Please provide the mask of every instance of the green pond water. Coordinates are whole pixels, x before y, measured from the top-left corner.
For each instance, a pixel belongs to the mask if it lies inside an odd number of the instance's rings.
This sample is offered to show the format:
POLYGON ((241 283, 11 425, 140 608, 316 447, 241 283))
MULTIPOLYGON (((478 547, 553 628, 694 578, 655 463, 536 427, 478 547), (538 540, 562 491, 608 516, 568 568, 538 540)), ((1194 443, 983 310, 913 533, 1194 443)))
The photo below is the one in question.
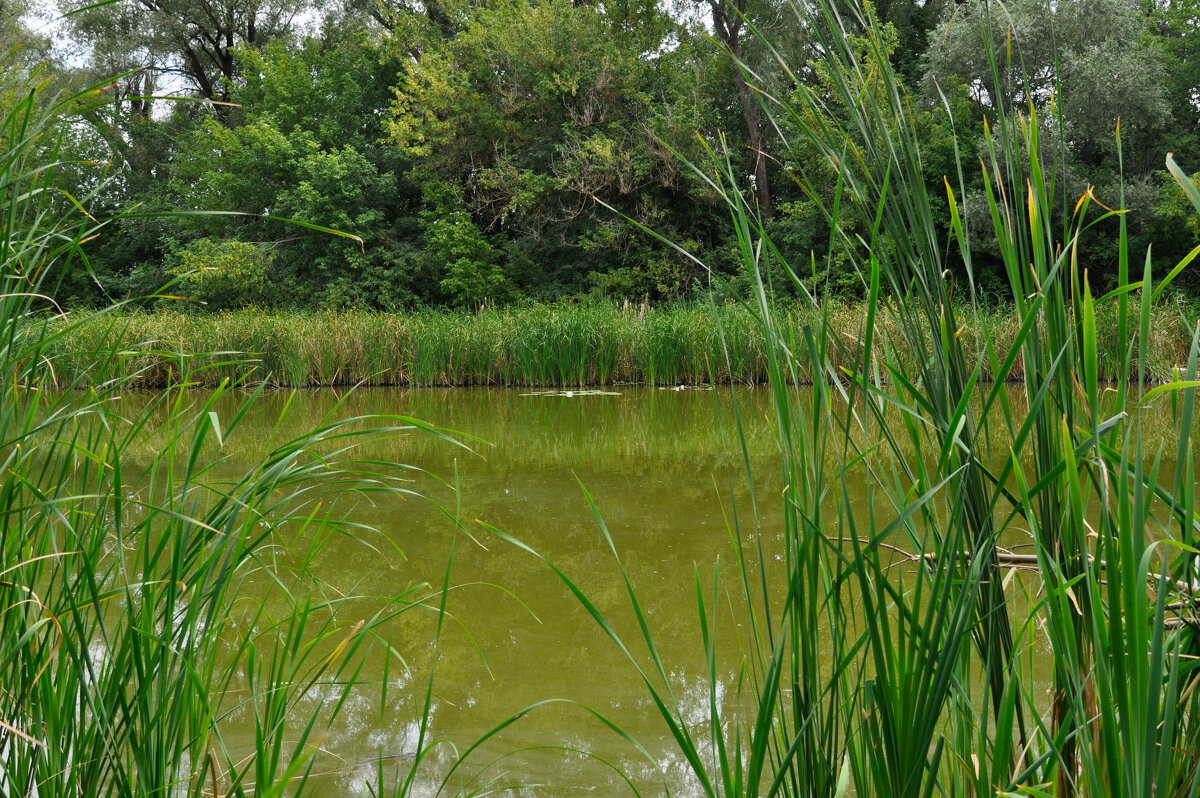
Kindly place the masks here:
MULTIPOLYGON (((266 452, 274 437, 293 434, 296 420, 314 423, 330 411, 341 417, 380 413, 408 415, 453 431, 472 451, 417 430, 368 447, 363 456, 401 462, 430 472, 412 475, 407 487, 427 497, 342 498, 334 511, 380 531, 359 541, 334 536, 310 566, 320 592, 386 597, 421 583, 441 585, 455 527, 442 510, 458 515, 476 542, 459 533, 452 567, 448 622, 437 654, 432 736, 463 750, 497 723, 539 700, 568 699, 531 712, 471 755, 458 774, 470 778, 501 756, 481 777, 498 785, 523 784, 521 796, 633 795, 617 767, 646 795, 690 794, 690 780, 682 758, 663 740, 666 731, 634 669, 543 562, 478 526, 477 519, 503 530, 547 556, 595 600, 640 657, 644 652, 616 564, 580 486, 585 486, 601 510, 630 577, 639 591, 686 718, 700 730, 708 717, 708 698, 697 616, 695 577, 698 568, 709 587, 718 561, 733 590, 729 515, 736 506, 743 539, 754 525, 748 481, 732 424, 735 396, 759 481, 760 525, 769 540, 778 536, 778 506, 764 495, 778 493, 777 456, 768 418, 770 396, 762 389, 674 390, 615 388, 611 394, 527 395, 519 391, 482 389, 268 392, 225 447, 230 474, 266 452), (644 745, 653 762, 579 706, 602 712, 644 745), (288 423, 276 430, 280 413, 288 402, 288 423)), ((410 667, 407 673, 392 661, 385 707, 375 687, 353 690, 333 731, 321 740, 319 795, 361 795, 377 788, 378 757, 391 757, 385 771, 407 770, 417 744, 417 719, 431 661, 435 614, 412 610, 391 625, 392 642, 410 667)), ((414 794, 429 794, 455 756, 447 743, 422 762, 414 794)), ((729 664, 722 699, 733 701, 737 627, 726 602, 722 612, 729 664)), ((364 679, 382 679, 381 654, 364 679)), ((369 615, 379 604, 363 600, 362 615, 369 615)), ((217 411, 231 417, 233 401, 217 411)))
MULTIPOLYGON (((409 611, 388 628, 392 643, 410 667, 390 666, 383 707, 378 687, 353 689, 335 726, 321 741, 318 795, 351 796, 392 789, 376 783, 380 756, 389 772, 403 773, 413 765, 421 696, 436 660, 432 737, 444 741, 422 762, 413 795, 431 794, 455 756, 495 725, 540 700, 567 699, 530 712, 472 754, 458 772, 464 778, 483 772, 474 785, 528 785, 516 793, 529 796, 632 795, 620 768, 644 795, 693 795, 696 788, 634 668, 542 561, 487 532, 477 519, 502 529, 548 557, 594 599, 640 659, 648 664, 617 566, 579 485, 586 486, 603 514, 628 573, 639 592, 685 718, 698 733, 707 723, 709 698, 697 615, 696 574, 708 589, 719 567, 725 588, 735 592, 732 547, 761 529, 768 551, 780 535, 778 458, 766 389, 672 390, 618 387, 605 396, 575 392, 547 395, 486 389, 322 391, 266 394, 228 446, 233 469, 244 455, 265 453, 273 437, 292 432, 275 428, 281 411, 290 401, 289 418, 317 420, 326 415, 404 414, 456 431, 471 451, 417 430, 372 445, 365 455, 419 467, 408 486, 427 498, 382 496, 338 503, 336 511, 379 530, 358 540, 331 537, 311 566, 314 591, 369 596, 397 595, 413 585, 442 583, 455 530, 443 510, 459 517, 476 541, 457 535, 448 608, 452 618, 436 651, 434 612, 409 611), (739 408, 755 483, 754 502, 733 424, 735 401, 739 408), (579 706, 602 712, 644 745, 649 759, 579 706), (735 509, 739 528, 730 532, 735 509)), ((723 597, 717 626, 723 662, 719 699, 726 707, 736 702, 739 619, 723 597)), ((362 678, 384 679, 381 654, 362 678)), ((378 604, 362 600, 364 618, 378 604)))

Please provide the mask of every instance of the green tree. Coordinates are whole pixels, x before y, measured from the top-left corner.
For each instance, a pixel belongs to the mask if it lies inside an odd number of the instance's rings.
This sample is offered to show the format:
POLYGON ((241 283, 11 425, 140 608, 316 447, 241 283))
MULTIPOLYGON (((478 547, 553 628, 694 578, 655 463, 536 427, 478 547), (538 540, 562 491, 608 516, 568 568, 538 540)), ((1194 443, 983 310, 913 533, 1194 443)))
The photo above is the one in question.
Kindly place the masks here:
POLYGON ((177 290, 216 311, 262 304, 267 295, 269 271, 275 252, 269 247, 233 240, 215 241, 209 238, 201 238, 174 249, 167 260, 169 274, 178 279, 177 290))
POLYGON ((140 220, 123 227, 107 245, 151 241, 154 245, 109 268, 116 291, 145 294, 170 277, 180 251, 191 251, 196 241, 238 241, 272 254, 265 262, 267 286, 238 299, 232 285, 226 285, 227 302, 306 307, 399 307, 441 296, 420 277, 420 193, 404 176, 408 164, 396 148, 381 143, 384 119, 399 66, 361 25, 331 25, 325 35, 307 38, 298 48, 279 40, 260 50, 239 50, 241 83, 231 96, 239 106, 239 123, 231 125, 214 114, 205 115, 172 139, 173 150, 151 195, 154 210, 181 210, 196 213, 171 220, 140 220), (266 217, 276 217, 339 230, 362 240, 338 237, 266 217))
MULTIPOLYGON (((239 124, 243 116, 231 101, 244 85, 241 54, 291 36, 296 14, 306 6, 307 0, 215 0, 199 3, 188 0, 132 0, 101 5, 81 0, 58 0, 69 35, 64 70, 80 86, 106 82, 104 91, 80 102, 79 115, 83 124, 71 130, 70 159, 110 164, 90 209, 97 216, 110 216, 135 207, 144 212, 178 209, 182 193, 172 170, 180 148, 196 128, 214 119, 227 126, 239 124)), ((109 225, 102 247, 94 249, 90 262, 97 278, 79 271, 82 261, 64 277, 63 297, 95 303, 109 296, 152 292, 166 276, 164 264, 175 230, 162 220, 119 218, 109 225)))
POLYGON ((746 76, 747 63, 743 49, 743 39, 742 35, 747 17, 747 0, 707 0, 716 39, 732 59, 730 71, 744 121, 744 126, 751 155, 753 183, 759 213, 768 221, 774 214, 768 171, 769 156, 766 149, 764 124, 760 117, 760 100, 746 76))
MULTIPOLYGON (((853 271, 851 263, 864 261, 866 248, 872 240, 873 200, 859 196, 853 183, 841 183, 839 200, 839 173, 828 156, 814 144, 807 132, 816 129, 838 130, 845 140, 845 159, 864 166, 888 160, 893 136, 900 125, 913 125, 921 142, 923 175, 934 207, 934 223, 949 234, 945 182, 948 178, 957 185, 956 148, 972 146, 970 139, 960 140, 959 126, 970 131, 973 110, 964 87, 952 80, 944 88, 945 100, 934 101, 910 92, 903 83, 898 84, 908 111, 907 119, 894 118, 889 128, 866 133, 856 122, 863 106, 890 104, 889 87, 876 69, 847 75, 838 60, 815 57, 805 67, 806 82, 796 87, 789 98, 790 115, 780 122, 788 144, 784 150, 786 168, 813 192, 799 200, 780 204, 780 216, 768 227, 789 263, 805 265, 817 259, 810 287, 857 295, 865 290, 864 276, 853 271), (838 200, 842 208, 833 242, 826 213, 838 200), (846 85, 856 86, 853 96, 838 89, 846 85)), ((858 63, 871 63, 876 52, 891 61, 900 47, 899 31, 889 22, 870 29, 845 35, 845 44, 858 63)), ((874 246, 891 247, 886 236, 874 246)))
POLYGON ((1200 3, 1196 0, 1157 0, 1146 4, 1155 44, 1160 48, 1164 66, 1162 83, 1172 114, 1172 123, 1165 136, 1164 146, 1175 154, 1180 164, 1200 164, 1200 3))
POLYGON ((896 47, 890 59, 907 86, 919 86, 924 73, 923 58, 928 49, 929 35, 943 16, 948 0, 876 0, 875 6, 879 23, 893 26, 896 33, 896 47))
POLYGON ((697 183, 669 149, 693 150, 696 131, 707 129, 711 118, 699 91, 704 63, 696 36, 648 2, 626 2, 604 7, 559 0, 536 4, 520 0, 503 0, 489 7, 472 9, 452 39, 428 42, 418 59, 409 59, 399 81, 388 132, 400 151, 413 159, 415 178, 427 185, 443 185, 461 200, 460 207, 442 207, 442 211, 466 210, 474 227, 503 251, 501 269, 529 294, 575 291, 604 282, 603 275, 626 269, 644 270, 655 252, 669 259, 682 256, 613 232, 613 226, 629 229, 604 204, 680 239, 704 238, 697 228, 718 227, 697 183))
POLYGON ((499 266, 499 253, 486 239, 472 222, 468 213, 458 210, 429 218, 425 228, 429 256, 442 265, 444 276, 440 282, 441 288, 456 304, 477 307, 487 302, 507 299, 511 294, 511 285, 499 266))
MULTIPOLYGON (((51 56, 51 42, 44 33, 31 29, 28 24, 29 15, 34 5, 28 0, 6 0, 0 4, 0 53, 5 54, 4 66, 6 70, 28 72, 51 56)), ((18 80, 4 83, 0 91, 12 93, 22 93, 18 80)))
MULTIPOLYGON (((1159 193, 1157 173, 1165 156, 1163 135, 1171 123, 1162 45, 1149 34, 1147 16, 1128 0, 1072 0, 1052 4, 1043 0, 1015 0, 1002 5, 984 0, 968 0, 948 9, 926 58, 929 94, 934 95, 933 85, 952 82, 965 86, 977 108, 986 115, 1036 113, 1043 126, 1043 156, 1054 169, 1057 213, 1063 218, 1089 188, 1105 206, 1116 207, 1124 193, 1129 233, 1135 246, 1143 246, 1159 193), (1117 158, 1118 120, 1123 144, 1123 160, 1117 158), (998 61, 996 75, 989 62, 989 51, 998 61), (983 29, 990 30, 990 41, 983 38, 983 29)), ((1081 263, 1101 282, 1115 275, 1117 223, 1112 221, 1090 229, 1080 248, 1081 263)), ((988 230, 992 227, 984 198, 976 192, 962 198, 969 229, 988 230)), ((987 241, 977 241, 979 254, 989 252, 987 241)), ((1105 213, 1102 207, 1092 203, 1092 217, 1105 213)))
POLYGON ((260 48, 275 40, 291 36, 297 15, 309 6, 308 0, 137 0, 122 3, 98 5, 80 0, 61 0, 63 11, 72 13, 69 19, 75 40, 89 50, 92 68, 113 76, 140 69, 134 83, 153 90, 171 76, 182 78, 196 95, 214 103, 217 115, 227 119, 233 111, 230 102, 240 80, 239 50, 260 48))
POLYGON ((1073 158, 1090 167, 1112 165, 1117 121, 1121 119, 1127 161, 1142 171, 1162 165, 1154 135, 1170 118, 1161 50, 1147 37, 1147 21, 1136 6, 1125 0, 1070 0, 1053 4, 1043 0, 1013 0, 1002 5, 984 0, 969 0, 949 7, 926 57, 928 79, 940 82, 955 78, 970 89, 974 100, 983 108, 1025 112, 1031 104, 1048 121, 1061 109, 1064 136, 1073 158), (1001 61, 997 81, 989 63, 989 50, 1001 61), (991 20, 989 42, 982 37, 987 20, 991 20))

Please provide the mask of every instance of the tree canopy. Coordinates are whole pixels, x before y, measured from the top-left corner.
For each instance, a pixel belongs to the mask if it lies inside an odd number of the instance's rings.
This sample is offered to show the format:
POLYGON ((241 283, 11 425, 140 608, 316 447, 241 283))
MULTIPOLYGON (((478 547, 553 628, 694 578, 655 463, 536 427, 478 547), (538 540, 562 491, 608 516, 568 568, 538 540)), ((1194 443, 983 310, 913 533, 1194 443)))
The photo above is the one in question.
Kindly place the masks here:
MULTIPOLYGON (((90 196, 89 212, 116 216, 103 239, 60 283, 59 302, 95 304, 119 296, 147 296, 167 282, 210 308, 247 306, 401 308, 425 305, 466 306, 592 294, 657 300, 688 296, 737 275, 727 219, 703 172, 706 148, 727 152, 783 253, 800 264, 828 248, 828 231, 793 177, 822 167, 797 142, 796 127, 818 121, 778 114, 778 100, 826 89, 808 35, 791 10, 777 0, 696 0, 668 5, 652 0, 348 0, 335 6, 304 0, 124 0, 67 17, 69 48, 28 36, 25 6, 0 5, 0 37, 29 40, 24 69, 46 61, 61 80, 105 85, 66 144, 80 166, 63 172, 90 196), (755 31, 765 31, 780 52, 765 48, 755 31)), ((1194 238, 1163 187, 1162 159, 1168 146, 1184 164, 1200 157, 1200 54, 1196 53, 1197 0, 1008 1, 879 0, 888 51, 907 86, 935 196, 959 154, 982 150, 985 117, 1020 112, 1062 122, 1056 150, 1063 192, 1093 191, 1112 202, 1123 185, 1134 236, 1154 237, 1167 257, 1194 238), (1120 119, 1123 147, 1118 161, 1115 130, 1120 119)), ((1111 248, 1097 245, 1084 252, 1095 275, 1111 272, 1111 248)), ((824 290, 862 291, 858 277, 835 273, 824 290)), ((979 211, 978 176, 967 174, 966 214, 979 211)), ((988 282, 987 247, 975 267, 988 282)))

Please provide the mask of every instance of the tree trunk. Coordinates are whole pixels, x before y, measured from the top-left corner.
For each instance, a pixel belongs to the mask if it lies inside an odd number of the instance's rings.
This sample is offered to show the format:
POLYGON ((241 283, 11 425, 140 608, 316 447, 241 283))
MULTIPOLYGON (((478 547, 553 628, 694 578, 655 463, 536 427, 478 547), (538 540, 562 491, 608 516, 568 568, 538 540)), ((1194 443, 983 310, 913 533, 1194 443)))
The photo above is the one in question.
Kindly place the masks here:
POLYGON ((758 100, 739 66, 734 63, 734 79, 739 99, 742 106, 751 148, 753 153, 755 191, 760 213, 764 220, 770 220, 774 214, 769 187, 767 171, 767 157, 763 148, 763 138, 758 113, 758 100))
POLYGON ((766 221, 773 217, 773 211, 767 169, 767 157, 763 147, 763 134, 758 112, 758 98, 754 96, 754 89, 749 85, 739 63, 740 55, 740 34, 747 0, 734 0, 735 4, 732 8, 726 6, 727 0, 709 0, 715 31, 719 40, 733 58, 733 77, 739 101, 742 108, 753 158, 753 170, 756 200, 761 217, 766 221))

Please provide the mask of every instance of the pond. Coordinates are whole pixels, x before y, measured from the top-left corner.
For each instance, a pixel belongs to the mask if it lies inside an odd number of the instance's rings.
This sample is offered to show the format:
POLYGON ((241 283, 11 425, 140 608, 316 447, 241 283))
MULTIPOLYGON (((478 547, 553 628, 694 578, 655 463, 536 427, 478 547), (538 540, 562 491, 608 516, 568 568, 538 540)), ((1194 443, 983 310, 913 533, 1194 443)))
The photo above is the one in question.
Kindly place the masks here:
MULTIPOLYGON (((430 793, 455 756, 505 718, 545 699, 567 700, 537 708, 473 753, 457 773, 468 779, 497 759, 480 779, 495 785, 529 785, 521 794, 551 796, 634 794, 616 769, 624 770, 644 794, 689 794, 689 776, 632 665, 544 562, 487 531, 481 521, 516 537, 562 569, 608 614, 639 660, 650 667, 617 565, 584 494, 585 487, 602 513, 626 570, 639 594, 685 716, 700 729, 707 720, 709 699, 697 616, 696 577, 710 589, 715 565, 722 562, 722 589, 734 588, 731 534, 747 537, 754 525, 751 490, 733 423, 738 405, 760 498, 778 493, 777 453, 768 419, 770 396, 762 389, 674 390, 622 387, 603 392, 532 393, 482 389, 277 392, 264 394, 226 447, 230 474, 294 429, 276 426, 285 405, 290 419, 308 420, 385 413, 412 416, 445 429, 470 450, 420 430, 370 445, 362 456, 419 467, 405 486, 425 497, 342 498, 335 511, 379 532, 329 538, 307 569, 314 591, 388 597, 422 583, 441 585, 456 528, 449 515, 462 519, 450 572, 449 621, 434 655, 435 612, 408 612, 394 625, 392 643, 409 669, 392 660, 385 708, 376 689, 359 688, 350 696, 336 726, 321 743, 319 795, 361 795, 374 791, 380 756, 408 768, 417 747, 417 720, 432 658, 436 657, 432 736, 444 741, 422 765, 414 794, 430 793), (602 713, 644 745, 652 760, 583 709, 602 713), (736 507, 740 533, 727 520, 736 507)), ((728 627, 729 695, 735 692, 736 629, 727 604, 720 608, 728 627)), ((767 498, 757 520, 768 537, 778 532, 777 506, 767 498)), ((364 677, 368 681, 383 678, 381 655, 364 677)), ((364 616, 376 606, 364 599, 364 616)), ((217 413, 232 416, 232 403, 217 413)))
MULTIPOLYGON (((523 784, 520 795, 552 796, 699 793, 635 667, 543 561, 489 531, 489 524, 539 552, 576 582, 610 620, 646 673, 657 683, 656 668, 640 636, 618 565, 583 491, 593 498, 646 613, 670 687, 690 728, 703 738, 710 702, 696 590, 702 585, 719 648, 717 702, 727 708, 737 702, 743 624, 726 592, 740 594, 734 551, 762 533, 770 571, 782 530, 778 497, 781 487, 770 395, 766 389, 669 390, 625 386, 602 392, 530 392, 477 389, 278 392, 264 394, 227 448, 231 473, 292 429, 277 423, 285 407, 292 420, 401 413, 434 424, 463 445, 417 430, 370 444, 361 456, 415 467, 407 487, 420 496, 342 497, 334 511, 377 531, 330 537, 303 570, 304 584, 318 595, 394 596, 420 584, 441 586, 450 556, 448 620, 437 644, 437 615, 431 611, 407 612, 388 628, 394 655, 374 658, 360 678, 378 684, 351 690, 337 724, 322 738, 317 795, 388 794, 396 785, 377 783, 380 770, 405 774, 415 762, 423 697, 433 668, 432 739, 440 741, 420 763, 411 795, 431 795, 454 760, 498 723, 551 698, 473 751, 447 792, 523 784), (643 752, 595 718, 588 709, 605 716, 644 746, 643 752), (716 602, 711 587, 720 574, 716 602)), ((366 597, 358 605, 366 618, 379 604, 366 597)), ((237 745, 236 715, 231 740, 237 745)))

